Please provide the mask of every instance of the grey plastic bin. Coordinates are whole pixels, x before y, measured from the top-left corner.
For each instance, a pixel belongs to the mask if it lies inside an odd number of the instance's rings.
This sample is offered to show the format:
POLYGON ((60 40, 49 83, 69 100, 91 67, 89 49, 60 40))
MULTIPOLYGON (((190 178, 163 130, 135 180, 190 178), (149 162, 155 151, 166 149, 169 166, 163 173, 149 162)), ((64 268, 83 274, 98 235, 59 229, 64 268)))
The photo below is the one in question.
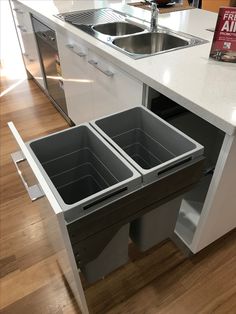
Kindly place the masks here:
POLYGON ((138 246, 141 251, 145 251, 158 244, 164 240, 171 237, 173 235, 182 200, 182 197, 178 197, 162 205, 148 213, 144 215, 140 218, 136 220, 131 223, 130 233, 130 237, 134 243, 138 246))
MULTIPOLYGON (((84 124, 26 143, 40 169, 64 212, 64 215, 68 224, 82 216, 97 210, 98 207, 106 205, 118 198, 137 189, 141 186, 141 177, 139 173, 105 141, 93 129, 89 124, 84 124)), ((86 265, 82 265, 82 269, 90 282, 104 276, 109 272, 120 266, 128 260, 128 254, 129 224, 125 224, 120 230, 112 239, 108 238, 104 239, 104 244, 107 244, 95 259, 86 265)), ((96 239, 91 245, 96 246, 96 239)))
POLYGON ((180 131, 166 122, 162 119, 143 107, 136 107, 129 110, 117 113, 91 122, 91 124, 105 139, 119 151, 121 155, 133 165, 142 175, 143 183, 147 184, 156 180, 161 176, 173 171, 179 166, 203 154, 203 146, 196 142, 180 131))
MULTIPOLYGON (((183 133, 143 107, 136 107, 126 111, 120 112, 91 122, 92 126, 132 164, 142 175, 143 184, 148 184, 162 177, 173 173, 177 173, 180 168, 187 164, 193 159, 197 158, 203 154, 203 146, 193 140, 183 133)), ((131 230, 130 234, 131 238, 139 247, 143 251, 157 244, 171 235, 174 230, 180 207, 180 199, 174 199, 131 223, 131 230)))
POLYGON ((66 220, 71 221, 79 217, 89 211, 94 210, 99 206, 106 204, 140 187, 141 183, 141 175, 121 156, 96 132, 87 124, 83 124, 27 143, 28 147, 32 151, 32 155, 37 163, 54 194, 65 213, 66 220))
POLYGON ((98 257, 81 268, 83 274, 89 283, 93 283, 109 274, 111 272, 128 262, 128 253, 129 231, 129 224, 126 224, 121 228, 109 242, 104 249, 99 255, 98 257))

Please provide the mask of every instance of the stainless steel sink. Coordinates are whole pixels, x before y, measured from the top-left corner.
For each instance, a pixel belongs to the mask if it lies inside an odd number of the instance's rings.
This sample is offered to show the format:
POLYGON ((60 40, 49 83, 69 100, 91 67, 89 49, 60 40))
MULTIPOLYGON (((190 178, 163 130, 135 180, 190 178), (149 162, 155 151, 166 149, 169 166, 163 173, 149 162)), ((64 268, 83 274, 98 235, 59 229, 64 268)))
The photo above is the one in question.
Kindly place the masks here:
POLYGON ((190 41, 164 32, 159 32, 157 33, 144 33, 139 35, 123 37, 113 40, 113 44, 118 47, 132 54, 147 55, 151 55, 156 53, 173 49, 190 45, 190 41))
POLYGON ((97 25, 94 26, 93 29, 94 30, 103 34, 111 36, 120 36, 132 34, 142 32, 144 31, 144 29, 140 27, 129 23, 123 22, 116 22, 112 23, 109 23, 97 25))
POLYGON ((199 45, 207 42, 206 40, 190 35, 175 31, 159 26, 156 32, 150 32, 150 23, 146 23, 146 22, 124 13, 118 12, 110 8, 104 8, 100 9, 96 9, 64 13, 56 15, 56 16, 64 21, 69 23, 106 44, 124 53, 134 59, 138 59, 179 49, 199 45))

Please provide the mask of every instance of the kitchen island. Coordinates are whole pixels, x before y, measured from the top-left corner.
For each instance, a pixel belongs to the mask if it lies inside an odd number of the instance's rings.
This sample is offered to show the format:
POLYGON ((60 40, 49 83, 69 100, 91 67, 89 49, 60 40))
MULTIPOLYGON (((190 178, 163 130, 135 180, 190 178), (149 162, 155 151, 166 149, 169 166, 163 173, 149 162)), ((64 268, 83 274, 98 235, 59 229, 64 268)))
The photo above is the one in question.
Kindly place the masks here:
MULTIPOLYGON (((63 54, 60 54, 60 47, 69 43, 63 42, 63 38, 69 39, 75 42, 80 41, 82 46, 110 62, 136 80, 139 86, 139 82, 174 101, 188 110, 191 115, 191 119, 196 120, 196 129, 198 122, 200 130, 202 121, 211 134, 208 145, 214 144, 218 139, 214 134, 219 134, 219 148, 216 149, 217 153, 214 169, 214 173, 206 184, 203 193, 204 197, 196 200, 194 196, 190 205, 184 210, 176 227, 176 233, 194 254, 236 226, 235 205, 235 154, 236 150, 235 135, 236 118, 235 120, 236 82, 236 68, 234 64, 218 63, 208 59, 213 34, 206 29, 214 27, 216 19, 215 14, 195 9, 193 10, 177 12, 159 17, 159 24, 173 29, 206 39, 210 43, 137 60, 134 60, 127 56, 53 16, 55 14, 98 7, 102 3, 95 1, 74 1, 70 8, 68 2, 58 1, 50 2, 46 9, 42 8, 40 1, 14 1, 14 5, 19 3, 25 9, 56 31, 59 41, 59 52, 61 59, 63 76, 63 65, 71 60, 63 60, 63 54), (198 25, 201 19, 201 26, 198 25)), ((149 21, 150 13, 121 4, 117 1, 107 1, 103 6, 112 5, 114 9, 124 11, 145 21, 149 21)))

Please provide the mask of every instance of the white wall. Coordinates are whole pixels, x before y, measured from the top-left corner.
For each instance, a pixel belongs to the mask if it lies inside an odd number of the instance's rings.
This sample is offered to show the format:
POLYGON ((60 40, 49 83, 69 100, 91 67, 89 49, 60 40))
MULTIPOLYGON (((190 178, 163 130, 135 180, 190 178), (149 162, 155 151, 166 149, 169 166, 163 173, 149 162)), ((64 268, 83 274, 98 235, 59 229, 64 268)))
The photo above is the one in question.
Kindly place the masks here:
POLYGON ((18 41, 14 24, 12 15, 10 9, 10 5, 8 0, 0 0, 0 57, 2 69, 1 76, 6 76, 8 79, 13 80, 21 78, 25 75, 23 64, 18 41))

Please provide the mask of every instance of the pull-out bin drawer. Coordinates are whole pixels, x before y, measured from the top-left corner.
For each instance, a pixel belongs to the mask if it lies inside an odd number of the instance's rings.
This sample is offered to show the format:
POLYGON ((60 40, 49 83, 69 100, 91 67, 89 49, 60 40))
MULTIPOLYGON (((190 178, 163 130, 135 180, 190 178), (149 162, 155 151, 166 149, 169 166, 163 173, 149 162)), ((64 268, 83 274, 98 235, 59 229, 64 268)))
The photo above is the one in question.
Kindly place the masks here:
MULTIPOLYGON (((51 189, 56 197, 68 220, 72 220, 81 216, 92 210, 96 210, 100 205, 107 205, 112 201, 140 187, 141 183, 141 176, 111 147, 87 124, 85 124, 27 143, 28 147, 45 177, 51 189)), ((92 261, 88 263, 84 263, 81 269, 87 280, 91 283, 103 277, 128 261, 128 252, 129 224, 125 224, 114 236, 108 236, 104 238, 99 248, 101 252, 97 252, 98 256, 94 255, 92 261)), ((96 235, 90 245, 93 252, 96 250, 97 240, 96 235)), ((78 253, 73 247, 76 259, 79 259, 80 249, 78 253)))
MULTIPOLYGON (((45 180, 47 185, 55 197, 64 215, 65 221, 68 231, 72 221, 91 214, 96 211, 98 207, 105 206, 119 198, 134 191, 141 187, 141 177, 139 173, 105 141, 101 137, 89 124, 84 124, 54 134, 25 143, 21 140, 21 144, 30 156, 45 180)), ((87 249, 91 254, 87 254, 81 263, 80 255, 83 256, 83 252, 81 252, 81 246, 77 249, 76 242, 71 238, 71 244, 76 262, 89 282, 93 282, 103 277, 128 261, 129 223, 124 224, 111 233, 102 232, 103 228, 103 223, 101 223, 99 232, 95 234, 92 231, 92 236, 86 243, 87 249)), ((35 199, 34 195, 40 191, 40 197, 42 195, 40 186, 34 185, 29 190, 22 176, 22 178, 33 201, 35 199)), ((17 167, 17 163, 24 160, 24 155, 20 152, 12 154, 12 156, 17 167)), ((13 132, 17 132, 11 124, 10 126, 13 132)), ((20 138, 19 133, 16 138, 20 138)), ((77 240, 77 231, 75 237, 77 240)))
MULTIPOLYGON (((91 123, 93 127, 87 123, 38 139, 24 143, 14 127, 10 124, 12 130, 19 145, 37 178, 39 177, 46 189, 53 197, 58 208, 54 215, 63 215, 64 226, 62 230, 63 237, 68 237, 75 262, 84 273, 88 281, 92 282, 125 263, 128 258, 128 237, 129 223, 133 224, 131 228, 138 232, 138 228, 134 228, 134 224, 146 214, 188 191, 201 177, 203 166, 202 147, 174 128, 144 109, 138 107, 91 123), (131 157, 125 152, 113 141, 114 137, 119 138, 119 144, 124 143, 130 153, 131 157), (100 127, 104 124, 109 131, 107 136, 100 127)), ((172 218, 172 224, 166 223, 169 217, 165 217, 163 221, 169 230, 174 223, 172 218)))
MULTIPOLYGON (((174 173, 178 176, 178 168, 196 159, 203 154, 203 147, 199 144, 146 109, 141 107, 137 107, 132 109, 112 115, 103 118, 92 122, 93 127, 137 169, 142 175, 144 185, 150 184, 164 176, 174 173)), ((131 238, 139 247, 143 251, 171 236, 175 227, 181 202, 181 198, 176 198, 137 219, 132 222, 130 234, 131 238)))

